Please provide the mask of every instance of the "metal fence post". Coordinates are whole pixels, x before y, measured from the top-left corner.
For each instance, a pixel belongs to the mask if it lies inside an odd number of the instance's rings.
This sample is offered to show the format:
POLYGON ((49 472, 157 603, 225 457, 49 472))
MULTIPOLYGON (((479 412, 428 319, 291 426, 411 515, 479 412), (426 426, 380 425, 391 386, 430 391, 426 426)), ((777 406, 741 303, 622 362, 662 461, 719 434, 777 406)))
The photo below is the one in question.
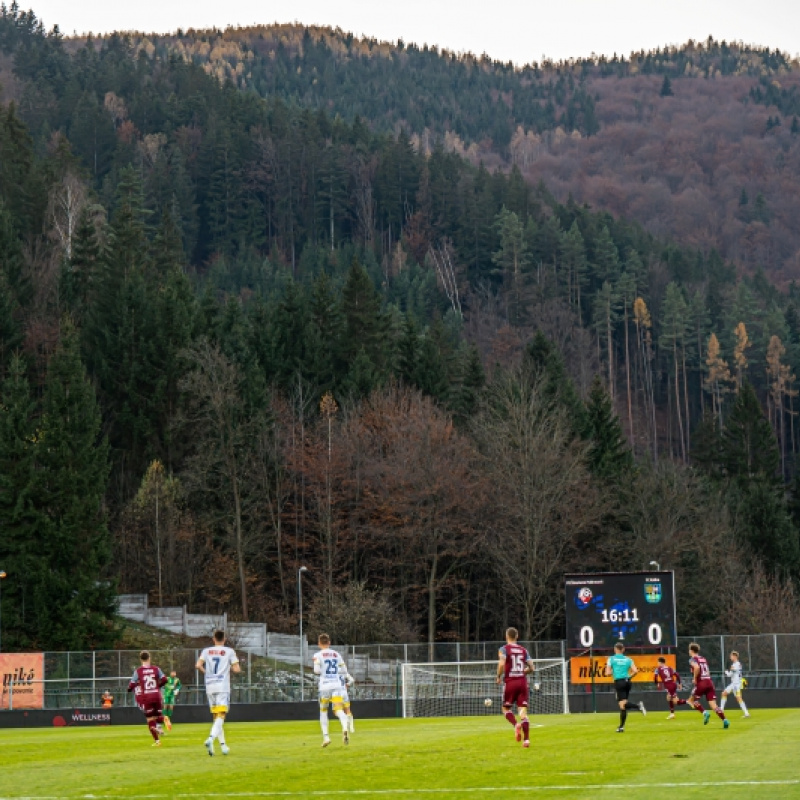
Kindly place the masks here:
POLYGON ((779 664, 778 649, 777 634, 773 634, 774 653, 775 673, 775 685, 776 689, 779 688, 779 664))
POLYGON ((90 707, 95 707, 96 699, 96 651, 92 650, 92 694, 90 707))

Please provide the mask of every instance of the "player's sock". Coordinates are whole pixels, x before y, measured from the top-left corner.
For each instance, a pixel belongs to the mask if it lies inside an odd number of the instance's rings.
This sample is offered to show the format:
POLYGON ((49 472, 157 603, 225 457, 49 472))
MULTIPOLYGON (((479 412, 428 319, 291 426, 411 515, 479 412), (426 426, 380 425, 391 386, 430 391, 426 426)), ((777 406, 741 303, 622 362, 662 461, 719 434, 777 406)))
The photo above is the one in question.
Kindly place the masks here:
POLYGON ((727 698, 724 695, 721 699, 719 707, 722 710, 724 710, 727 698))
POLYGON ((173 709, 166 709, 163 714, 171 719, 173 711, 171 710, 173 709))
POLYGON ((700 701, 693 701, 695 702, 691 703, 692 707, 700 713, 703 714, 704 710, 702 706, 699 702, 700 701))
POLYGON ((627 716, 627 709, 621 709, 620 712, 620 728, 624 728, 627 716))
POLYGON ((515 715, 509 710, 509 711, 505 712, 505 717, 512 726, 516 726, 517 722, 515 715))
POLYGON ((219 738, 222 727, 223 722, 221 718, 216 718, 212 726, 210 735, 212 739, 215 738, 219 738))
POLYGON ((530 726, 528 718, 523 718, 522 723, 523 741, 529 741, 529 730, 530 726))
POLYGON ((153 738, 156 742, 159 741, 158 726, 157 719, 153 718, 148 720, 148 727, 151 734, 153 738))
POLYGON ((668 702, 669 708, 671 713, 674 713, 675 703, 674 699, 673 701, 671 698, 668 702))
POLYGON ((328 715, 326 710, 326 712, 320 712, 320 720, 321 730, 324 737, 328 737, 329 733, 329 719, 328 715))
POLYGON ((640 710, 638 704, 627 702, 625 708, 625 709, 629 711, 631 710, 636 711, 640 710))
POLYGON ((740 708, 745 715, 749 713, 745 704, 743 700, 738 700, 740 708))
POLYGON ((678 698, 675 702, 676 705, 688 705, 688 701, 684 699, 680 698, 678 698))
POLYGON ((225 746, 224 719, 218 719, 219 725, 217 736, 218 740, 223 747, 225 746))
POLYGON ((725 715, 723 710, 721 707, 717 707, 714 711, 720 719, 725 720, 725 715))
POLYGON ((335 712, 337 717, 341 723, 342 729, 345 732, 349 730, 348 720, 347 716, 343 710, 335 712))

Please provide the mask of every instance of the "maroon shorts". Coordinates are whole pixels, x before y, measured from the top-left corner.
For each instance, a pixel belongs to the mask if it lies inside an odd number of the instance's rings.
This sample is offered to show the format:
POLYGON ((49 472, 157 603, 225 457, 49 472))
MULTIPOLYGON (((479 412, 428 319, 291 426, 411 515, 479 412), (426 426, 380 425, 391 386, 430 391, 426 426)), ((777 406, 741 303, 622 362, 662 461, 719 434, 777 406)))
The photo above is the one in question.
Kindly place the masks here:
POLYGON ((705 697, 706 701, 716 701, 716 696, 714 686, 712 680, 705 679, 697 682, 692 692, 692 695, 697 698, 705 697))
POLYGON ((139 704, 139 707, 146 717, 156 717, 162 714, 162 704, 161 700, 149 700, 139 704))
POLYGON ((668 682, 664 682, 664 687, 668 695, 672 696, 676 695, 677 691, 677 683, 673 681, 668 682))
POLYGON ((503 698, 503 707, 511 707, 515 702, 518 708, 527 708, 529 696, 528 683, 527 678, 512 678, 506 680, 504 687, 503 698))

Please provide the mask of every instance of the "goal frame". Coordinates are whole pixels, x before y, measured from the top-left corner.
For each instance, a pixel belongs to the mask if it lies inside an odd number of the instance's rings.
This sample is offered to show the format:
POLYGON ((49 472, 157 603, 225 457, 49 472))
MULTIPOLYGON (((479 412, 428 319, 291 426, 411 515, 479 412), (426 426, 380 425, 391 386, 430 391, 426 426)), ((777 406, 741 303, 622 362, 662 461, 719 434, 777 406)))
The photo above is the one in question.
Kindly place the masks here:
MULTIPOLYGON (((484 665, 488 674, 487 678, 496 674, 497 660, 487 661, 430 662, 402 662, 401 667, 401 686, 402 718, 414 718, 409 715, 409 702, 410 694, 409 689, 411 683, 410 677, 415 669, 422 669, 434 673, 441 668, 458 670, 461 666, 473 668, 484 665)), ((535 669, 540 667, 560 668, 561 688, 562 714, 569 714, 568 674, 567 667, 567 659, 557 657, 549 658, 532 659, 535 669)))

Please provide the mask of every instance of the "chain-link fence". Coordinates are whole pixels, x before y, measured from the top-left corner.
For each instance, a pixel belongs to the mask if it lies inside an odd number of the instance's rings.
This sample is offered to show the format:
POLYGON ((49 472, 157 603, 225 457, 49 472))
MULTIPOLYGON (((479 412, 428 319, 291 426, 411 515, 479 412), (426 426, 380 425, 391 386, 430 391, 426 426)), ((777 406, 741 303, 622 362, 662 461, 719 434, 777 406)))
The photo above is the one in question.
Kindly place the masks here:
MULTIPOLYGON (((138 651, 96 651, 92 652, 45 652, 44 707, 50 709, 76 707, 99 707, 104 692, 111 692, 115 707, 134 705, 133 694, 127 692, 128 680, 139 663, 138 651)), ((356 681, 350 692, 352 699, 396 699, 400 693, 400 663, 487 661, 494 659, 503 641, 471 643, 441 642, 430 644, 381 644, 338 647, 356 681)), ((764 634, 760 635, 680 637, 676 652, 679 671, 688 672, 688 645, 695 640, 710 664, 715 680, 721 682, 724 671, 728 668, 730 650, 738 650, 750 688, 767 689, 800 688, 800 634, 764 634)), ((232 703, 252 703, 308 700, 315 696, 315 680, 310 662, 311 648, 304 648, 301 668, 299 652, 293 661, 240 652, 242 672, 232 680, 232 703)), ((151 661, 167 673, 175 671, 184 685, 177 702, 181 704, 202 704, 206 702, 203 677, 195 668, 200 649, 151 650, 151 661)), ((568 658, 577 654, 566 651, 564 641, 523 642, 533 658, 568 658)), ((3 684, 0 694, 0 709, 8 709, 11 704, 9 676, 2 676, 3 684)), ((587 687, 570 685, 571 693, 584 693, 587 687)), ((608 691, 611 687, 597 685, 597 691, 608 691)))

